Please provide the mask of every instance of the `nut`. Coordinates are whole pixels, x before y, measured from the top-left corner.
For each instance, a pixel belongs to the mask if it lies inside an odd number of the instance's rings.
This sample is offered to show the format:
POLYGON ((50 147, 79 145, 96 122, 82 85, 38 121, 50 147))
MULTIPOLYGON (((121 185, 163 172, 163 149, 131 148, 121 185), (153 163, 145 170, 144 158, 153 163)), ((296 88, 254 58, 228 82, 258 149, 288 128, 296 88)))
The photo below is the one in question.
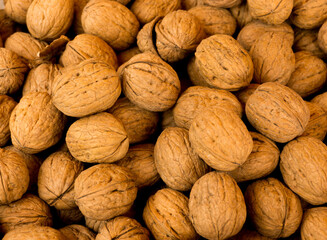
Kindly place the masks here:
POLYGON ((327 225, 327 207, 315 207, 317 208, 312 208, 306 211, 305 210, 301 227, 301 235, 302 239, 312 239, 327 238, 327 231, 326 233, 327 225))
POLYGON ((5 11, 7 15, 8 16, 16 22, 22 24, 26 24, 26 17, 27 11, 33 0, 22 0, 18 1, 14 0, 7 0, 6 4, 5 5, 5 11))
POLYGON ((318 41, 319 47, 324 51, 322 52, 327 53, 327 21, 325 21, 323 25, 320 28, 318 34, 318 41))
POLYGON ((141 53, 141 52, 137 46, 135 47, 133 47, 126 50, 118 53, 117 57, 118 61, 118 64, 119 66, 123 64, 128 61, 134 56, 141 53))
POLYGON ((255 231, 244 228, 243 228, 241 232, 238 233, 238 234, 228 240, 277 240, 275 239, 263 236, 257 232, 255 231))
POLYGON ((14 99, 6 95, 0 95, 0 124, 0 146, 2 146, 6 145, 6 144, 10 138, 10 134, 9 123, 10 116, 14 108, 17 104, 14 99))
POLYGON ((236 6, 240 4, 242 0, 183 0, 182 2, 185 9, 189 9, 193 7, 201 5, 217 7, 226 8, 230 8, 236 6))
POLYGON ((327 111, 327 92, 320 94, 315 96, 311 101, 313 103, 315 103, 319 105, 326 113, 327 111))
POLYGON ((308 51, 312 53, 314 55, 320 58, 324 58, 325 54, 319 46, 318 39, 318 30, 307 30, 298 28, 294 28, 294 36, 295 38, 293 47, 294 51, 308 51))
POLYGON ((58 230, 68 239, 71 240, 94 240, 96 235, 90 230, 86 227, 81 225, 73 224, 75 225, 69 225, 64 227, 58 230))
POLYGON ((0 35, 3 42, 4 43, 9 36, 13 34, 17 30, 17 26, 15 22, 6 14, 4 9, 0 9, 0 35))
POLYGON ((237 23, 238 26, 242 29, 245 25, 249 23, 253 20, 248 8, 248 4, 246 2, 242 2, 242 3, 231 8, 230 9, 232 16, 236 19, 237 23))
POLYGON ((173 109, 168 109, 168 110, 162 113, 161 120, 161 129, 164 130, 165 128, 172 127, 177 127, 177 126, 174 119, 173 113, 173 109))
POLYGON ((66 240, 66 237, 59 231, 53 228, 46 226, 26 226, 28 227, 24 227, 13 230, 9 232, 4 236, 3 240, 23 240, 21 239, 30 240, 34 239, 43 240, 47 240, 51 239, 52 240, 66 240))
POLYGON ((245 88, 235 93, 235 94, 242 106, 243 110, 244 112, 245 110, 246 103, 248 99, 255 91, 260 85, 261 84, 252 83, 245 88))

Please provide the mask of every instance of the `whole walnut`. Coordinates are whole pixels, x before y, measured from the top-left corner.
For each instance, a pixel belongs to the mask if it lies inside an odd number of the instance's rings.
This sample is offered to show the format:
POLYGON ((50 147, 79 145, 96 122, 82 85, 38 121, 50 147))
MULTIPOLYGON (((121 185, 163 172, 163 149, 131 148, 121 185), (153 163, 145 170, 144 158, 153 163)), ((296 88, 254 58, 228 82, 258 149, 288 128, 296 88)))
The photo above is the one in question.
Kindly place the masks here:
POLYGON ((84 216, 97 220, 106 220, 126 213, 131 207, 137 195, 137 188, 131 172, 126 168, 112 164, 98 164, 83 171, 77 178, 74 185, 75 189, 75 201, 84 216))
POLYGON ((305 211, 303 217, 301 228, 301 239, 307 240, 308 239, 323 239, 327 238, 327 207, 315 207, 317 208, 312 208, 305 211))
POLYGON ((272 238, 264 236, 260 234, 256 231, 243 228, 238 234, 233 237, 228 239, 229 240, 277 240, 274 238, 272 238))
POLYGON ((81 117, 103 111, 111 107, 117 100, 121 93, 121 86, 116 71, 112 66, 105 62, 92 58, 83 61, 76 65, 71 65, 65 68, 60 75, 57 75, 53 80, 51 88, 53 104, 63 113, 68 116, 77 117, 81 117))
POLYGON ((17 24, 7 15, 4 9, 0 9, 0 35, 3 42, 4 43, 8 37, 18 30, 17 24))
POLYGON ((134 219, 127 217, 123 216, 119 216, 105 223, 104 224, 99 230, 98 234, 97 234, 95 239, 98 240, 118 240, 122 239, 145 240, 149 240, 149 232, 146 228, 142 227, 142 225, 134 219))
POLYGON ((327 92, 324 92, 324 93, 317 95, 310 101, 317 104, 326 112, 327 112, 327 92))
POLYGON ((52 226, 52 217, 49 206, 38 197, 32 194, 25 194, 21 199, 11 203, 8 205, 0 205, 0 232, 5 233, 21 227, 30 226, 52 226))
POLYGON ((327 21, 325 21, 323 25, 320 28, 318 34, 318 41, 319 47, 324 51, 322 52, 327 53, 327 21))
POLYGON ((247 207, 247 212, 257 231, 265 236, 273 238, 284 238, 293 234, 298 228, 302 219, 302 209, 300 200, 291 190, 286 187, 278 180, 274 178, 269 178, 267 179, 259 180, 253 183, 248 186, 244 195, 247 207))
POLYGON ((23 240, 21 239, 28 240, 57 240, 67 240, 67 238, 59 231, 53 228, 46 226, 28 226, 16 229, 9 232, 4 236, 3 240, 23 240))
POLYGON ((130 48, 126 50, 122 51, 117 54, 118 64, 119 66, 130 60, 130 59, 136 55, 141 53, 141 52, 137 46, 130 48))
POLYGON ((113 49, 103 40, 99 37, 89 34, 78 34, 73 40, 68 42, 65 49, 60 58, 60 63, 66 67, 70 65, 76 65, 84 60, 91 58, 95 58, 100 61, 105 62, 112 66, 116 70, 118 66, 117 57, 113 49))
POLYGON ((286 36, 277 33, 271 32, 266 32, 259 38, 255 42, 252 46, 250 50, 250 54, 252 58, 254 67, 254 82, 258 83, 273 82, 277 82, 283 85, 287 84, 292 74, 295 69, 295 55, 288 40, 286 36))
POLYGON ((66 142, 69 150, 73 157, 82 162, 97 163, 110 163, 119 160, 125 156, 129 147, 129 140, 125 128, 121 122, 111 114, 103 112, 79 119, 72 124, 69 128, 66 135, 66 142))
POLYGON ((143 213, 143 219, 146 225, 154 237, 154 238, 158 240, 163 239, 178 239, 193 240, 198 239, 198 235, 195 230, 189 218, 189 207, 188 209, 189 199, 185 195, 175 190, 168 188, 163 188, 155 193, 155 194, 149 197, 144 208, 143 213))
POLYGON ((101 38, 107 42, 112 48, 119 51, 127 49, 135 41, 139 28, 139 23, 135 15, 126 7, 120 3, 115 1, 101 0, 90 0, 86 5, 83 10, 81 18, 83 28, 86 33, 92 34, 101 38))
POLYGON ((130 60, 119 67, 118 72, 120 78, 122 82, 123 91, 125 95, 130 101, 136 105, 149 111, 159 112, 167 110, 174 105, 180 92, 180 82, 177 74, 173 68, 156 55, 149 52, 139 54, 131 58, 130 60))
POLYGON ((13 145, 24 152, 32 154, 40 152, 56 144, 61 137, 66 123, 66 118, 53 104, 50 96, 44 92, 33 92, 22 97, 17 105, 14 109, 11 115, 9 125, 11 134, 11 138, 13 145))
POLYGON ((14 108, 17 104, 17 102, 12 98, 6 95, 0 95, 0 146, 2 146, 6 145, 6 144, 10 138, 10 134, 9 123, 10 116, 14 108))
POLYGON ((71 240, 94 240, 96 235, 90 230, 86 227, 82 225, 72 224, 74 225, 69 225, 64 227, 58 230, 68 239, 71 240))
POLYGON ((109 110, 109 112, 122 122, 124 126, 128 136, 130 144, 132 144, 144 141, 148 139, 152 136, 156 129, 159 121, 159 113, 149 111, 139 107, 130 101, 125 96, 124 98, 118 99, 114 105, 109 110))
POLYGON ((209 6, 225 8, 230 8, 238 5, 243 1, 241 0, 182 0, 182 4, 185 9, 189 9, 193 7, 205 5, 205 6, 209 6))
POLYGON ((306 201, 313 205, 319 205, 327 203, 327 185, 323 183, 327 182, 327 147, 321 140, 311 137, 300 137, 288 143, 283 149, 280 156, 280 168, 285 184, 294 192, 306 201))
POLYGON ((33 0, 7 0, 5 6, 5 11, 8 16, 16 22, 21 24, 25 24, 26 22, 26 17, 27 11, 33 0))
POLYGON ((246 108, 245 109, 247 118, 251 125, 261 133, 272 140, 281 143, 287 142, 302 134, 305 130, 310 118, 310 113, 308 108, 301 96, 291 89, 276 82, 262 83, 249 98, 246 104, 246 108))
POLYGON ((205 109, 194 118, 189 130, 189 138, 192 147, 199 156, 201 158, 211 167, 220 171, 231 171, 235 169, 245 162, 252 151, 253 145, 252 138, 245 125, 239 117, 234 113, 219 107, 210 107, 205 109))
POLYGON ((213 171, 205 175, 198 180, 191 189, 189 203, 189 216, 192 223, 197 232, 203 237, 209 239, 226 239, 235 235, 241 230, 246 218, 246 207, 243 195, 235 180, 227 174, 215 171, 213 171))
POLYGON ((228 35, 217 34, 203 40, 196 49, 195 58, 192 58, 187 67, 188 74, 192 82, 197 85, 207 86, 232 91, 236 91, 250 84, 253 76, 253 64, 250 56, 235 39, 228 35))
POLYGON ((10 50, 4 48, 0 48, 0 94, 12 94, 18 91, 19 89, 22 85, 23 84, 25 75, 28 71, 28 67, 23 59, 18 55, 14 52, 10 50))
POLYGON ((84 220, 84 216, 81 212, 78 207, 76 208, 68 209, 64 209, 58 210, 56 211, 58 218, 63 223, 66 225, 77 224, 82 223, 84 220))
POLYGON ((242 106, 243 110, 244 112, 245 110, 246 103, 248 99, 255 91, 260 85, 261 84, 254 83, 249 84, 246 88, 242 89, 235 93, 235 94, 242 106))
POLYGON ((232 15, 236 20, 237 21, 237 25, 242 29, 242 28, 253 20, 253 19, 249 11, 247 2, 243 1, 242 3, 231 8, 230 7, 230 11, 232 15))

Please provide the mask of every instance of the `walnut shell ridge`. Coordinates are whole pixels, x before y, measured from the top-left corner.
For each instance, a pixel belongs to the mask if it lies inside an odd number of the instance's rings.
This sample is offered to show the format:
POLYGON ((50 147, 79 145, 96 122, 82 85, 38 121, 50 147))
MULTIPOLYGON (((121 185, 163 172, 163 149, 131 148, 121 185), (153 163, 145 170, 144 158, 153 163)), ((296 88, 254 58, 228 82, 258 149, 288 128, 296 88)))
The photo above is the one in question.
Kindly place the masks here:
POLYGON ((301 227, 301 237, 306 240, 309 239, 320 239, 327 238, 327 207, 315 207, 317 208, 313 208, 306 210, 303 216, 303 219, 301 227))
POLYGON ((95 233, 94 233, 86 227, 82 225, 74 224, 72 225, 68 225, 64 227, 59 229, 59 230, 67 239, 72 240, 95 240, 95 233))
POLYGON ((48 239, 55 240, 67 240, 65 236, 59 231, 53 228, 46 226, 27 226, 29 227, 24 227, 13 230, 9 232, 4 236, 3 240, 22 240, 20 239, 29 240, 35 240, 33 239, 42 240, 50 240, 48 239))
POLYGON ((198 6, 203 6, 201 5, 216 7, 226 8, 230 8, 238 5, 243 1, 239 0, 183 0, 182 2, 183 6, 185 9, 189 9, 198 6))

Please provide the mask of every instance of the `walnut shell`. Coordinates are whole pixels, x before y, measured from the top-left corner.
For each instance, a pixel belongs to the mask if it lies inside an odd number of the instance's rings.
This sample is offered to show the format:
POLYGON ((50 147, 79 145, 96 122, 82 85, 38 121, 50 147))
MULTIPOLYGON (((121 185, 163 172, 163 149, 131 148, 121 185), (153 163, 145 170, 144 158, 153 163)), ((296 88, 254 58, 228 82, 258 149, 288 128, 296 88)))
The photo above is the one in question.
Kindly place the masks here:
POLYGON ((190 192, 189 209, 189 216, 194 227, 201 236, 208 239, 226 239, 235 235, 241 230, 246 218, 246 207, 243 195, 235 180, 226 174, 215 171, 208 173, 202 177, 195 183, 190 192))
POLYGON ((29 226, 25 227, 19 228, 9 232, 4 236, 3 240, 23 240, 21 239, 28 240, 51 240, 67 240, 65 236, 59 231, 53 228, 46 226, 29 226))
POLYGON ((125 213, 130 209, 137 195, 137 188, 131 172, 126 168, 112 164, 98 164, 85 170, 79 175, 75 181, 75 197, 76 203, 84 216, 97 220, 106 220, 125 213))
POLYGON ((0 35, 3 42, 5 42, 7 38, 15 32, 16 32, 17 28, 17 26, 15 22, 6 14, 4 9, 0 9, 0 35))
POLYGON ((133 57, 127 62, 119 67, 118 72, 120 78, 122 82, 123 90, 124 94, 130 101, 136 105, 149 111, 165 111, 172 107, 175 103, 180 92, 180 82, 177 74, 173 68, 156 55, 149 52, 139 54, 133 57))
POLYGON ((10 135, 9 122, 10 116, 14 108, 17 104, 14 99, 6 95, 0 95, 0 146, 4 146, 8 141, 10 139, 10 135))
POLYGON ((201 6, 203 5, 208 6, 226 8, 230 8, 238 5, 243 1, 241 0, 182 0, 182 4, 185 9, 189 9, 197 6, 201 6))
POLYGON ((82 223, 84 219, 84 216, 79 209, 80 208, 74 208, 72 209, 65 209, 57 210, 57 214, 60 221, 66 225, 82 223))
POLYGON ((5 11, 8 16, 16 22, 21 24, 25 24, 26 22, 26 17, 27 11, 33 0, 18 0, 20 1, 14 0, 7 0, 5 6, 5 11))
POLYGON ((245 125, 239 117, 233 112, 224 110, 223 108, 217 107, 213 107, 211 108, 206 108, 194 118, 189 130, 189 139, 194 150, 209 166, 217 170, 224 171, 231 171, 235 169, 245 162, 252 151, 253 145, 252 138, 245 125))
POLYGON ((97 163, 109 163, 114 162, 124 157, 128 150, 129 144, 129 140, 123 124, 111 114, 104 112, 82 118, 74 122, 69 128, 67 132, 66 139, 67 146, 73 157, 82 162, 97 163))
POLYGON ((121 86, 115 69, 107 63, 99 61, 96 59, 87 59, 76 65, 69 66, 64 69, 61 75, 57 75, 53 81, 52 86, 52 99, 55 106, 67 116, 77 117, 81 117, 103 111, 111 107, 116 101, 121 93, 121 86))
POLYGON ((114 51, 105 41, 98 37, 90 34, 78 34, 72 41, 68 42, 65 49, 60 58, 60 63, 66 67, 70 65, 76 65, 84 60, 91 58, 96 58, 100 61, 105 62, 112 66, 116 70, 118 66, 117 57, 114 51))
POLYGON ((281 183, 281 182, 274 178, 269 178, 267 179, 259 180, 253 183, 248 186, 244 195, 247 207, 248 214, 251 220, 254 224, 258 232, 265 236, 273 238, 284 238, 289 236, 297 230, 302 220, 302 207, 299 198, 290 190, 281 183))
POLYGON ((276 240, 275 238, 271 238, 264 236, 263 236, 256 231, 243 228, 241 232, 240 231, 237 235, 227 240, 276 240))
POLYGON ((323 25, 320 28, 318 34, 318 41, 319 47, 324 51, 322 52, 327 53, 327 21, 325 21, 323 25))
POLYGON ((85 225, 90 229, 97 233, 102 226, 107 222, 109 221, 107 220, 102 220, 104 221, 99 220, 95 220, 87 217, 85 217, 85 225))
POLYGON ((236 40, 229 35, 217 34, 203 40, 196 49, 195 58, 188 65, 188 73, 191 80, 196 85, 208 86, 232 91, 236 91, 247 86, 251 82, 253 74, 253 64, 250 56, 236 40))
POLYGON ((236 20, 237 21, 237 25, 242 29, 242 28, 253 20, 248 8, 248 4, 247 3, 243 1, 242 3, 231 8, 230 7, 230 11, 232 15, 236 20))
POLYGON ((68 239, 71 240, 95 240, 95 234, 90 230, 86 227, 81 225, 73 224, 75 225, 69 225, 64 227, 58 230, 68 239))
POLYGON ((244 112, 245 110, 246 103, 248 99, 255 91, 260 85, 261 84, 252 83, 245 88, 235 93, 235 94, 242 106, 243 110, 244 112))
POLYGON ((327 238, 327 207, 315 207, 317 208, 312 208, 304 212, 301 228, 301 238, 305 240, 310 239, 322 239, 327 238))
POLYGON ((65 116, 54 106, 49 95, 43 92, 32 92, 21 98, 11 115, 9 125, 11 133, 11 138, 13 145, 24 152, 32 154, 40 152, 56 144, 61 137, 65 126, 66 120, 65 116))
POLYGON ((246 108, 245 109, 247 118, 253 127, 257 129, 261 133, 274 141, 282 143, 288 142, 303 133, 309 121, 310 115, 310 111, 302 98, 296 92, 291 89, 276 82, 262 83, 253 94, 249 98, 246 104, 246 108))
POLYGON ((156 37, 155 28, 156 24, 164 17, 156 17, 150 22, 144 25, 140 30, 137 35, 137 45, 140 51, 143 52, 150 52, 154 54, 158 55, 158 53, 155 44, 157 43, 154 41, 156 37))
POLYGON ((99 230, 99 232, 96 237, 96 240, 118 240, 123 239, 144 240, 149 240, 149 233, 147 229, 143 227, 140 223, 135 220, 134 219, 122 216, 119 216, 105 223, 99 230))
POLYGON ((38 197, 32 194, 25 194, 21 199, 11 203, 8 205, 0 205, 0 232, 5 233, 21 227, 30 226, 52 226, 52 217, 49 206, 38 197))
POLYGON ((290 189, 306 201, 313 205, 319 205, 327 203, 327 185, 323 183, 327 182, 327 146, 320 140, 310 137, 300 137, 288 143, 283 149, 280 156, 280 168, 284 181, 290 189))
POLYGON ((327 112, 327 92, 324 92, 324 93, 317 95, 310 101, 317 104, 326 112, 327 112))
POLYGON ((135 41, 139 28, 139 23, 136 17, 128 8, 123 5, 119 3, 114 1, 100 0, 90 0, 84 8, 81 18, 83 28, 86 33, 92 34, 101 38, 107 42, 113 49, 118 50, 124 50, 128 48, 135 41))
POLYGON ((118 66, 119 66, 130 60, 130 59, 136 55, 141 53, 140 49, 136 46, 131 48, 130 48, 126 50, 119 52, 117 56, 118 62, 118 66))

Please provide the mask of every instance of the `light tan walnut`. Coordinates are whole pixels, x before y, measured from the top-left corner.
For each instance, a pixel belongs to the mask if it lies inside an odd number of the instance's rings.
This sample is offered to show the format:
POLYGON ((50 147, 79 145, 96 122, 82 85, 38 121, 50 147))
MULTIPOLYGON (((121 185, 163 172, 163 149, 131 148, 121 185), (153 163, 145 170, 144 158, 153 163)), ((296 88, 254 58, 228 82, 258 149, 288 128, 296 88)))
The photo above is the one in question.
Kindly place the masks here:
POLYGON ((324 51, 322 52, 327 53, 327 21, 325 21, 323 25, 320 28, 318 34, 318 41, 319 47, 324 51))
POLYGON ((302 222, 301 229, 301 239, 305 240, 314 239, 322 239, 327 238, 327 207, 315 207, 317 208, 312 208, 305 211, 302 222))
POLYGON ((168 127, 177 127, 177 126, 174 119, 173 113, 173 109, 168 109, 168 110, 162 113, 161 118, 161 129, 163 130, 168 127))
POLYGON ((72 224, 74 225, 69 225, 59 229, 59 230, 67 239, 72 240, 95 240, 95 233, 94 233, 86 227, 82 225, 72 224))
POLYGON ((182 4, 185 9, 189 9, 193 7, 205 5, 205 6, 209 6, 225 8, 230 8, 238 5, 243 1, 241 0, 182 0, 182 4))
POLYGON ((244 1, 242 3, 231 8, 230 7, 230 11, 232 15, 236 20, 237 21, 237 25, 242 29, 242 28, 253 20, 248 8, 248 4, 244 1))
POLYGON ((6 144, 10 138, 10 134, 9 123, 10 116, 14 108, 17 104, 17 102, 12 98, 6 95, 0 95, 0 146, 2 146, 6 145, 6 144))
POLYGON ((324 92, 324 93, 317 95, 310 101, 317 104, 326 112, 327 112, 327 92, 324 92))
POLYGON ((34 239, 41 240, 67 240, 67 238, 59 231, 53 228, 46 226, 28 226, 20 228, 19 228, 9 232, 4 236, 3 240, 23 240, 21 239, 28 240, 36 240, 34 239))
POLYGON ((25 24, 26 22, 26 17, 27 11, 33 0, 7 0, 5 6, 5 11, 8 16, 16 22, 21 24, 25 24))

